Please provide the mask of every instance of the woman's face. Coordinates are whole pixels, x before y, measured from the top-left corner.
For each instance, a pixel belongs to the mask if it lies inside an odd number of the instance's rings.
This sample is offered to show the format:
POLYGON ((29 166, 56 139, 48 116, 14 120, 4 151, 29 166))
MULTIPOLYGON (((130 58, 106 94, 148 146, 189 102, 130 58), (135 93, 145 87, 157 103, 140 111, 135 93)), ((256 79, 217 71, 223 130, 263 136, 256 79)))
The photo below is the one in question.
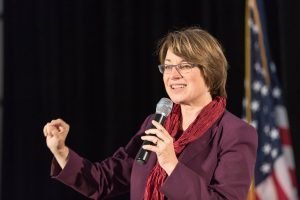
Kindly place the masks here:
MULTIPOLYGON (((202 105, 207 103, 211 100, 211 96, 209 92, 209 89, 205 83, 201 70, 197 67, 192 68, 189 72, 180 74, 174 66, 169 74, 164 73, 163 78, 164 83, 166 91, 169 96, 173 102, 177 104, 188 105, 202 105)), ((169 48, 167 52, 164 64, 169 65, 176 65, 181 63, 190 62, 174 54, 170 48, 169 48)))

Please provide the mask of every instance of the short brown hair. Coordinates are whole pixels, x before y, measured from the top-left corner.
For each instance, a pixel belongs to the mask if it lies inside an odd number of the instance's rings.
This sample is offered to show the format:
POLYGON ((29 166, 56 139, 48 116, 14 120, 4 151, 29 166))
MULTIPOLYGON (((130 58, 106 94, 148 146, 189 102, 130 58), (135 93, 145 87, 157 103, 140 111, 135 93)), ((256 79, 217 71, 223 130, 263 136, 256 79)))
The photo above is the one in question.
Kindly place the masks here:
POLYGON ((209 87, 212 97, 220 96, 227 97, 226 89, 227 71, 227 61, 225 57, 223 52, 222 47, 218 41, 211 35, 206 31, 198 27, 190 27, 175 31, 170 32, 158 42, 158 51, 160 63, 163 64, 165 60, 166 55, 169 48, 171 48, 174 54, 187 60, 194 63, 199 64, 200 69, 203 73, 204 79, 207 86, 209 87))

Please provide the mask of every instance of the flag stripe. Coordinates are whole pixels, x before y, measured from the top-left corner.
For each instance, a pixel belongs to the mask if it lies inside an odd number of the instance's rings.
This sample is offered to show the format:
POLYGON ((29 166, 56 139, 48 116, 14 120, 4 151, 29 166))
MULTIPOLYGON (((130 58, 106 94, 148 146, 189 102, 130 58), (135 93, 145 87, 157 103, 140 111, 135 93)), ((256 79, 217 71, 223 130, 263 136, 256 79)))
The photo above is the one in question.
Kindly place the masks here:
POLYGON ((291 144, 291 142, 289 130, 288 128, 279 127, 279 129, 281 140, 283 145, 290 146, 291 144))
POLYGON ((282 188, 279 182, 278 181, 277 177, 275 176, 277 175, 272 174, 272 179, 274 183, 276 190, 276 194, 278 199, 281 200, 288 200, 288 198, 285 194, 285 193, 282 188))
POLYGON ((257 197, 261 200, 278 200, 276 193, 276 191, 274 183, 271 176, 269 176, 263 183, 256 187, 256 191, 257 197))
POLYGON ((293 186, 292 182, 290 178, 290 173, 287 165, 286 164, 284 156, 282 156, 278 158, 275 163, 275 168, 273 176, 276 182, 274 183, 276 184, 278 193, 280 198, 279 197, 280 200, 287 199, 292 200, 297 198, 294 197, 293 186))

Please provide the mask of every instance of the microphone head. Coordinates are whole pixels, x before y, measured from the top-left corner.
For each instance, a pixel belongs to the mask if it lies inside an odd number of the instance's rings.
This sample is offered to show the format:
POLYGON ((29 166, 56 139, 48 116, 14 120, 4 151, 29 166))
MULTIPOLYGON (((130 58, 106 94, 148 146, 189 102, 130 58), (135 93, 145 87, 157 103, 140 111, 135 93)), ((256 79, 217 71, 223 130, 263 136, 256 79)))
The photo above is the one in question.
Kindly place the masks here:
POLYGON ((168 98, 162 97, 164 98, 161 98, 156 107, 156 113, 163 114, 161 115, 167 116, 169 115, 171 111, 173 106, 173 102, 168 98))

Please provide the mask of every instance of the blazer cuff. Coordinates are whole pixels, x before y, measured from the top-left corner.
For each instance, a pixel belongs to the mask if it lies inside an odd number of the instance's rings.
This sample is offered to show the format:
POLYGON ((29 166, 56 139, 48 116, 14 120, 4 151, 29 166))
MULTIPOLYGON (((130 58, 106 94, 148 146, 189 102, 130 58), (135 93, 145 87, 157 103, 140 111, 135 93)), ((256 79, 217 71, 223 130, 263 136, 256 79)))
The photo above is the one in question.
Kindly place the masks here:
POLYGON ((76 154, 73 150, 69 149, 68 161, 67 162, 63 170, 62 168, 61 168, 55 158, 52 159, 50 175, 52 178, 57 179, 61 181, 66 183, 70 182, 72 183, 75 179, 74 174, 77 174, 78 170, 79 172, 83 162, 82 156, 81 158, 77 153, 76 154))

